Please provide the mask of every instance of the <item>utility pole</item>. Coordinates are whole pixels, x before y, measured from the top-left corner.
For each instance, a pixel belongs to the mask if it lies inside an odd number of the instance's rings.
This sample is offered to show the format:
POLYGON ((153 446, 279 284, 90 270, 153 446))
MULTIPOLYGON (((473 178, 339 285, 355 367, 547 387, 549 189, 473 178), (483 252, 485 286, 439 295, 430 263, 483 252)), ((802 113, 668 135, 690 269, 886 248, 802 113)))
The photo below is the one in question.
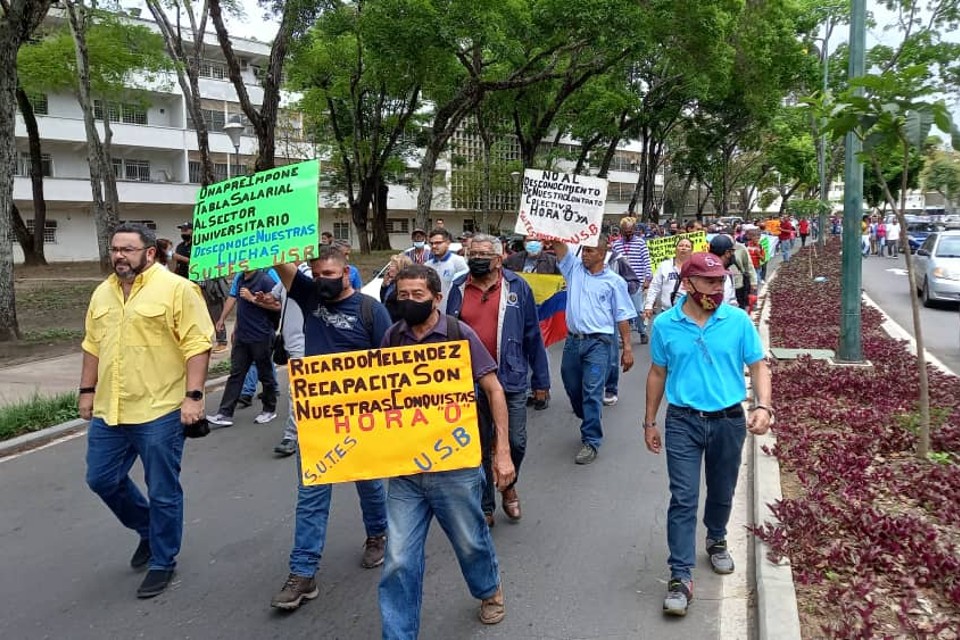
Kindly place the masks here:
MULTIPOLYGON (((818 164, 820 187, 820 204, 818 222, 819 227, 818 244, 821 250, 825 248, 825 243, 827 224, 827 217, 826 213, 829 206, 827 187, 826 163, 827 149, 827 136, 821 132, 819 145, 818 164)), ((829 65, 829 45, 828 41, 831 28, 831 22, 829 14, 826 19, 821 53, 823 66, 823 79, 822 92, 824 98, 828 91, 829 65)), ((822 120, 820 125, 822 130, 826 120, 822 120)))
MULTIPOLYGON (((861 291, 862 285, 862 257, 860 243, 861 220, 863 213, 863 165, 859 158, 863 144, 854 132, 846 134, 845 147, 844 193, 844 210, 842 244, 842 270, 841 327, 838 360, 842 362, 854 363, 863 361, 862 345, 861 291)), ((866 0, 853 0, 850 26, 848 79, 852 81, 865 75, 865 38, 866 0)), ((861 96, 865 92, 861 86, 855 89, 855 95, 861 96)))

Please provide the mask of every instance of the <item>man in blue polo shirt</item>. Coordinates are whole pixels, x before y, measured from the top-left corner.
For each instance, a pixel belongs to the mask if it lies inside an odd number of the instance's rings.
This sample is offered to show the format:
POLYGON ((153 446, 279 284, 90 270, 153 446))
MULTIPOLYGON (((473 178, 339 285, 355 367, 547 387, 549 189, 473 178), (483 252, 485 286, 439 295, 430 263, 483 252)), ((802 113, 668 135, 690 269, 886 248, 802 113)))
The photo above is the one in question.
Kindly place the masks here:
POLYGON ((462 256, 455 254, 449 250, 452 238, 448 230, 441 227, 432 230, 429 237, 429 241, 431 253, 424 264, 437 272, 440 278, 442 289, 442 296, 439 308, 444 315, 447 311, 448 299, 453 281, 457 278, 467 273, 468 267, 467 260, 462 256))
POLYGON ((669 615, 685 615, 693 593, 692 570, 696 563, 696 520, 699 497, 701 460, 705 460, 707 494, 703 522, 707 530, 706 549, 715 573, 732 574, 734 567, 725 539, 746 431, 759 435, 766 433, 773 417, 770 374, 757 331, 745 311, 724 303, 724 282, 729 274, 720 258, 710 253, 695 253, 682 267, 679 276, 687 294, 654 321, 651 349, 651 364, 646 383, 646 408, 643 428, 646 447, 657 455, 665 445, 671 496, 668 512, 667 531, 671 577, 662 610, 669 615), (747 421, 741 404, 746 398, 743 365, 749 366, 755 401, 747 421), (656 425, 656 417, 665 391, 668 403, 664 426, 664 442, 656 425))
POLYGON ((575 458, 577 464, 590 464, 596 459, 603 435, 601 422, 604 388, 610 364, 610 352, 616 345, 618 331, 623 343, 621 362, 624 373, 632 367, 633 359, 629 321, 637 316, 628 292, 626 281, 607 266, 605 260, 607 249, 606 239, 601 234, 597 247, 583 247, 580 261, 576 259, 563 242, 554 242, 554 249, 558 259, 558 266, 567 283, 566 319, 568 334, 564 348, 561 370, 563 384, 576 416, 581 419, 581 447, 575 458))

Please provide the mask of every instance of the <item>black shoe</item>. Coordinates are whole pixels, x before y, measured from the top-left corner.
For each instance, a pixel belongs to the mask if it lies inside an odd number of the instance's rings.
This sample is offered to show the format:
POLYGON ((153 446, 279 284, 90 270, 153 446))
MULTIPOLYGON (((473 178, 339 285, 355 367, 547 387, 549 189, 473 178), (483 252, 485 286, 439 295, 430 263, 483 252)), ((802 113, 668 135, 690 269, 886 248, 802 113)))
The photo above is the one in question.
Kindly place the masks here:
POLYGON ((534 405, 535 401, 535 399, 533 395, 529 395, 526 399, 526 406, 529 407, 534 405))
POLYGON ((240 409, 244 409, 250 407, 252 404, 252 397, 250 396, 241 395, 237 401, 237 407, 240 409))
POLYGON ((645 333, 641 334, 640 339, 641 344, 648 344, 649 340, 648 334, 645 333))
POLYGON ((165 591, 172 579, 174 574, 173 570, 152 569, 147 572, 145 577, 137 591, 137 597, 142 599, 155 597, 165 591))
POLYGON ((535 400, 533 404, 534 410, 539 411, 547 409, 549 405, 549 401, 546 399, 542 400, 535 400))
POLYGON ((149 562, 151 555, 151 551, 148 539, 142 539, 130 560, 130 565, 133 569, 138 570, 145 568, 149 562))

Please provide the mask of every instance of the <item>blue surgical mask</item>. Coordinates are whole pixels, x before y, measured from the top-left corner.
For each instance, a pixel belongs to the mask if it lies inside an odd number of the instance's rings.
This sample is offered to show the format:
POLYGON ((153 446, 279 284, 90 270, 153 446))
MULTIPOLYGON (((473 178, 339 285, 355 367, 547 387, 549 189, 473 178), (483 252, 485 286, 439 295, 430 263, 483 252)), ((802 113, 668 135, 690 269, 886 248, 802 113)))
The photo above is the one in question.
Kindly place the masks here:
POLYGON ((422 241, 414 241, 413 244, 416 249, 420 249, 424 248, 426 242, 422 241))
POLYGON ((525 243, 525 249, 528 254, 535 255, 540 255, 543 246, 541 241, 532 240, 525 243))

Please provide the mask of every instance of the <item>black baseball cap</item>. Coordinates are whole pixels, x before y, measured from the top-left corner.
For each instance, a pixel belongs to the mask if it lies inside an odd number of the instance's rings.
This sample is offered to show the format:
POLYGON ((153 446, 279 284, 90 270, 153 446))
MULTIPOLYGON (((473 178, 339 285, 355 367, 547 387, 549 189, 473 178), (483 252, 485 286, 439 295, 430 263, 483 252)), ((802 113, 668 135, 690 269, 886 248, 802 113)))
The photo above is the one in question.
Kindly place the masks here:
POLYGON ((723 256, 726 252, 734 249, 734 244, 732 239, 726 234, 718 234, 711 239, 709 247, 710 254, 711 253, 718 256, 723 256))
POLYGON ((177 226, 178 229, 188 229, 192 230, 193 229, 193 225, 192 221, 188 221, 178 225, 177 226))

